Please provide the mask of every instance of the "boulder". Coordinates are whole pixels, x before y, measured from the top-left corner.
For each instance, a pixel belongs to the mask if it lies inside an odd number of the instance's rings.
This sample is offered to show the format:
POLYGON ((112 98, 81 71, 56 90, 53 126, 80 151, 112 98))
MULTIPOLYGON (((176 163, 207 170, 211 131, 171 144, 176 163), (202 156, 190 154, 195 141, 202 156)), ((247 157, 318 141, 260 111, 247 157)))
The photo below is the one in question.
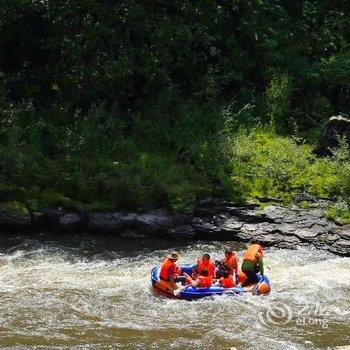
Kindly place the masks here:
POLYGON ((169 230, 168 232, 171 237, 175 239, 192 239, 196 238, 196 232, 194 228, 190 225, 181 225, 179 226, 178 226, 169 230))
POLYGON ((174 225, 174 217, 170 214, 164 210, 154 210, 156 211, 149 212, 142 214, 137 215, 135 220, 137 228, 142 232, 149 233, 148 234, 165 232, 169 229, 174 225))
POLYGON ((48 210, 44 211, 44 219, 48 227, 53 229, 57 229, 59 226, 59 219, 66 213, 64 210, 60 209, 56 209, 52 210, 48 210))
POLYGON ((64 232, 73 232, 82 229, 84 222, 83 218, 77 213, 66 213, 60 217, 59 220, 59 229, 64 232))
POLYGON ((281 223, 286 214, 288 210, 287 208, 280 206, 270 205, 263 210, 262 214, 263 216, 268 222, 281 223))
POLYGON ((349 256, 350 256, 350 240, 340 239, 336 241, 331 245, 328 248, 329 251, 338 255, 349 256))
POLYGON ((236 232, 240 231, 243 226, 244 222, 240 221, 237 221, 237 218, 236 218, 232 217, 234 218, 229 218, 220 224, 219 228, 221 231, 228 232, 236 232))
POLYGON ((212 223, 208 222, 205 222, 203 219, 194 217, 191 223, 191 224, 197 233, 204 234, 210 234, 220 232, 220 230, 217 226, 212 223))
POLYGON ((87 228, 89 232, 95 232, 108 234, 112 234, 119 233, 122 228, 125 221, 125 215, 118 213, 91 213, 88 218, 87 228))
POLYGON ((331 154, 330 149, 338 145, 338 136, 344 137, 350 145, 350 119, 342 116, 332 116, 325 125, 319 137, 316 152, 319 155, 325 156, 331 154))
POLYGON ((29 212, 27 208, 21 203, 16 201, 10 202, 0 202, 0 228, 4 229, 13 230, 19 230, 30 229, 32 228, 31 217, 29 212))

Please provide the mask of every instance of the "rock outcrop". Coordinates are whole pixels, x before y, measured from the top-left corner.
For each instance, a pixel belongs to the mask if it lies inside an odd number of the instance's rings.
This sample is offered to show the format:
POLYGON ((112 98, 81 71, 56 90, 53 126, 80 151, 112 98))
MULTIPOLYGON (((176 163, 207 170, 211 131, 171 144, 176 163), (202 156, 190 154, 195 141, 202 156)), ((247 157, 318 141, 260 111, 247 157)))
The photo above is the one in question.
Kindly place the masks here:
POLYGON ((346 118, 342 116, 332 116, 329 120, 324 127, 319 137, 318 142, 318 146, 316 152, 320 155, 330 155, 330 148, 336 147, 338 144, 338 137, 344 137, 350 145, 350 119, 346 118))
POLYGON ((17 203, 0 203, 0 229, 6 230, 19 231, 24 229, 47 230, 66 233, 85 232, 92 234, 118 235, 125 238, 164 237, 180 240, 193 240, 197 239, 214 240, 228 240, 242 242, 248 242, 253 238, 259 240, 263 245, 294 249, 300 246, 312 245, 320 249, 324 249, 339 255, 350 256, 350 225, 341 225, 329 221, 324 217, 327 203, 319 202, 317 207, 304 209, 297 205, 288 206, 278 205, 272 205, 262 208, 252 205, 238 207, 226 202, 205 200, 199 203, 195 210, 191 213, 181 214, 172 214, 165 210, 156 210, 138 213, 124 213, 120 212, 108 213, 86 213, 70 212, 60 209, 29 214, 25 208, 17 203))

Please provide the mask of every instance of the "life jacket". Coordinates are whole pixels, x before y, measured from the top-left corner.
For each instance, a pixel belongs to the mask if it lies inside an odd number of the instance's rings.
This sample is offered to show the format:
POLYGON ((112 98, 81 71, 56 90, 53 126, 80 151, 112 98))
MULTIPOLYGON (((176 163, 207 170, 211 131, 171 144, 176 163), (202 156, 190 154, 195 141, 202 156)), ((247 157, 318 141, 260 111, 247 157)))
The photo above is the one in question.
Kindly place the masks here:
POLYGON ((211 287, 211 286, 213 282, 213 278, 209 276, 206 277, 202 276, 198 276, 196 280, 198 283, 198 287, 209 287, 207 288, 211 287))
POLYGON ((231 275, 226 278, 222 277, 219 280, 220 283, 223 288, 230 288, 235 287, 235 282, 234 284, 233 276, 231 275))
POLYGON ((232 256, 228 257, 227 259, 226 255, 223 260, 223 261, 225 265, 228 269, 230 275, 231 275, 238 270, 238 259, 236 253, 233 253, 232 256))
POLYGON ((176 263, 174 271, 174 276, 177 277, 182 275, 182 268, 178 265, 176 263))
POLYGON ((179 267, 172 261, 168 258, 167 257, 164 261, 160 271, 160 278, 163 280, 169 281, 169 272, 170 268, 174 268, 175 266, 174 272, 174 276, 175 274, 177 269, 182 269, 179 267))
POLYGON ((215 274, 215 266, 212 260, 208 260, 210 261, 206 264, 203 263, 203 259, 201 258, 200 257, 197 261, 198 268, 197 273, 200 274, 203 269, 207 269, 208 271, 209 277, 211 277, 213 278, 215 274))
POLYGON ((244 254, 243 259, 243 260, 247 260, 252 261, 255 263, 257 263, 257 254, 259 257, 259 253, 262 256, 264 256, 262 248, 259 244, 252 244, 247 250, 244 254))
POLYGON ((242 271, 238 271, 237 276, 236 274, 237 281, 238 283, 242 283, 243 284, 247 279, 247 278, 246 274, 242 271))

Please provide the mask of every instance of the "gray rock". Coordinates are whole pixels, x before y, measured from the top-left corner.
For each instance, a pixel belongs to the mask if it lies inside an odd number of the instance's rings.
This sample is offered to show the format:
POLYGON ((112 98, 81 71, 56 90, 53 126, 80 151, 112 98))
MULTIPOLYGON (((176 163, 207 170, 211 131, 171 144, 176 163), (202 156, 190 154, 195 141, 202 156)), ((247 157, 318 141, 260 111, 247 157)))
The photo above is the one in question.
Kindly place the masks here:
POLYGON ((188 213, 179 213, 174 215, 174 226, 186 225, 190 225, 190 224, 192 220, 192 215, 188 213))
POLYGON ((240 221, 237 221, 237 218, 229 218, 220 224, 219 228, 221 231, 228 232, 238 232, 242 228, 244 223, 240 221))
POLYGON ((301 246, 306 246, 310 243, 304 242, 300 242, 300 240, 295 236, 284 236, 282 240, 276 244, 275 243, 275 247, 285 249, 296 249, 301 246))
POLYGON ((225 222, 230 219, 235 219, 232 215, 225 213, 221 213, 217 215, 214 215, 213 217, 213 221, 215 224, 215 225, 219 227, 221 225, 225 222))
POLYGON ((258 223, 262 222, 269 221, 264 215, 264 212, 261 210, 256 210, 244 208, 236 207, 238 208, 231 207, 230 208, 226 208, 230 214, 239 218, 243 221, 249 223, 258 223))
POLYGON ((201 218, 193 218, 191 224, 197 233, 213 234, 212 233, 220 232, 220 230, 217 226, 213 224, 208 222, 204 222, 201 218))
POLYGON ((348 240, 343 239, 339 239, 328 248, 329 251, 336 254, 346 256, 350 256, 350 241, 348 240))
POLYGON ((75 213, 65 213, 64 215, 59 218, 59 229, 65 232, 71 232, 82 229, 83 225, 83 219, 79 214, 75 213))
POLYGON ((318 145, 316 153, 320 155, 330 155, 330 148, 336 147, 338 144, 338 140, 339 136, 345 137, 349 145, 350 143, 350 119, 346 118, 342 116, 332 116, 328 121, 324 127, 322 132, 319 137, 318 141, 318 145))
POLYGON ((165 232, 169 229, 174 225, 174 217, 167 212, 163 210, 157 210, 150 212, 146 213, 137 215, 136 219, 136 225, 138 229, 142 232, 151 233, 158 233, 165 232))
POLYGON ((342 238, 350 241, 350 225, 345 225, 345 226, 337 228, 334 229, 335 234, 336 233, 342 238))
POLYGON ((178 226, 169 230, 169 234, 172 238, 179 239, 192 239, 196 237, 196 232, 194 228, 190 225, 181 225, 179 226, 178 226))
POLYGON ((261 244, 265 246, 272 246, 282 242, 283 240, 283 236, 279 234, 266 234, 262 235, 259 235, 254 238, 258 239, 261 244))
POLYGON ((286 208, 280 206, 276 206, 272 205, 265 208, 262 215, 270 222, 281 223, 286 214, 287 210, 286 208))
POLYGON ((317 236, 317 240, 313 243, 319 246, 327 245, 332 244, 340 238, 340 237, 338 234, 330 232, 326 232, 328 233, 324 233, 317 236))
POLYGON ((119 214, 119 218, 122 226, 126 228, 132 228, 136 227, 137 223, 137 213, 128 213, 127 215, 119 214))
POLYGON ((27 208, 22 204, 13 200, 12 202, 4 202, 0 203, 0 227, 4 229, 14 230, 21 229, 19 230, 27 229, 31 229, 32 227, 30 214, 27 208))
POLYGON ((55 209, 53 210, 46 210, 44 213, 44 214, 47 224, 49 228, 57 229, 57 228, 59 225, 59 219, 66 213, 64 210, 60 209, 55 209))
POLYGON ((314 239, 314 238, 318 236, 319 232, 318 231, 314 231, 310 229, 296 229, 294 232, 294 234, 298 239, 303 240, 309 241, 314 239))
POLYGON ((122 213, 92 213, 89 215, 87 227, 88 231, 92 232, 107 233, 119 233, 124 223, 125 217, 122 213))

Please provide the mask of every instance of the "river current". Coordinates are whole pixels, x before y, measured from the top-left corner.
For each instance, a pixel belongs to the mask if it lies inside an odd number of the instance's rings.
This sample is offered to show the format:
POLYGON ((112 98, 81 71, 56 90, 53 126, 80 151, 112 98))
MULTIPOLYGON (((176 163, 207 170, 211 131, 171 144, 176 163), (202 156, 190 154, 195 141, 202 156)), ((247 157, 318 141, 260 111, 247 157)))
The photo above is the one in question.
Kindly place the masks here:
POLYGON ((66 349, 302 349, 329 349, 350 343, 350 258, 344 258, 310 248, 294 250, 267 249, 265 262, 269 268, 266 272, 272 282, 272 292, 266 296, 219 296, 195 301, 171 300, 153 293, 150 282, 150 271, 153 266, 159 265, 169 251, 178 250, 182 257, 180 262, 192 262, 203 253, 209 253, 216 259, 221 258, 226 247, 235 247, 241 259, 245 246, 229 242, 195 242, 187 243, 153 240, 126 240, 103 237, 75 236, 51 237, 47 235, 28 236, 8 235, 0 238, 0 347, 7 349, 66 349))

